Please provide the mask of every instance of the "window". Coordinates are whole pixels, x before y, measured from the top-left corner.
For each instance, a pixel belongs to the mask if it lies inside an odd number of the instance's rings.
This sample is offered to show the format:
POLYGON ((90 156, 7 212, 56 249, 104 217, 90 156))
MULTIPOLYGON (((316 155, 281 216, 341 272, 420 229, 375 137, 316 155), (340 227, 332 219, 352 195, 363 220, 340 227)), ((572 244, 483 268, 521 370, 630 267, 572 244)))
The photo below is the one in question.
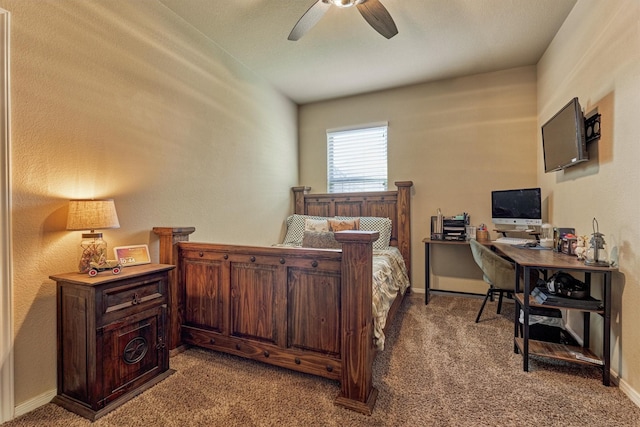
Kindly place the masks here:
POLYGON ((328 193, 346 192, 387 191, 387 132, 388 124, 373 127, 344 130, 327 130, 328 161, 328 193))

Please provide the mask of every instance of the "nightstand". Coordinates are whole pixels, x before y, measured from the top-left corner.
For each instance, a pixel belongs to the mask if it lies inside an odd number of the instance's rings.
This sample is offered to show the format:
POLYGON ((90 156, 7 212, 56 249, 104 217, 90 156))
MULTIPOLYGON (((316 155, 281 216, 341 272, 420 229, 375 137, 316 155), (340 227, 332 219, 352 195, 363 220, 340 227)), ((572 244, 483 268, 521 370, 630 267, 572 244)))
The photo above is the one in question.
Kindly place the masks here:
POLYGON ((80 273, 68 273, 50 276, 57 284, 57 334, 58 394, 52 402, 93 421, 102 416, 172 374, 173 370, 169 369, 168 349, 166 345, 168 274, 175 266, 162 264, 148 264, 123 268, 120 274, 114 275, 108 270, 93 277, 80 273))

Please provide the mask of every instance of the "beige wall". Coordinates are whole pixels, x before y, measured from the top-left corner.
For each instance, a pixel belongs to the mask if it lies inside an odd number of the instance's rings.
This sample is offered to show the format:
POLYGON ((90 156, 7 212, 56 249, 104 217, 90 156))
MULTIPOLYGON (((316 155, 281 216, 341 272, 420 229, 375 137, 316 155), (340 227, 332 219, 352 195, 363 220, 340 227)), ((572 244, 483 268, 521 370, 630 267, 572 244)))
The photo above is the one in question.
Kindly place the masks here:
POLYGON ((11 12, 12 192, 15 347, 15 400, 16 406, 56 388, 55 285, 47 276, 76 269, 80 232, 65 231, 68 198, 114 197, 122 228, 103 233, 110 246, 149 243, 157 261, 157 241, 150 231, 153 226, 196 226, 192 240, 268 244, 280 239, 279 225, 290 211, 290 187, 297 185, 297 107, 154 0, 73 1, 69 0, 0 0, 0 7, 11 12))
MULTIPOLYGON (((589 145, 590 161, 560 172, 543 174, 541 142, 538 137, 538 181, 550 206, 550 221, 557 225, 575 227, 579 234, 592 234, 592 218, 597 218, 600 230, 619 263, 620 273, 615 275, 613 282, 612 350, 612 369, 621 375, 621 386, 639 402, 640 377, 640 313, 638 306, 640 299, 640 193, 638 189, 640 182, 640 145, 638 141, 638 115, 640 111, 640 3, 636 0, 601 1, 593 0, 579 0, 538 65, 538 125, 543 123, 572 98, 578 96, 585 113, 597 108, 601 115, 602 135, 600 140, 589 145)), ((594 352, 601 354, 601 318, 592 315, 592 335, 594 352)))
MULTIPOLYGON (((353 97, 303 105, 299 111, 300 153, 300 184, 311 186, 314 191, 326 192, 326 129, 384 121, 389 121, 388 148, 389 182, 411 179, 414 183, 412 202, 412 283, 415 289, 424 289, 424 246, 421 241, 430 234, 430 215, 435 215, 439 207, 446 216, 468 211, 473 225, 484 223, 491 227, 490 190, 535 186, 536 180, 536 67, 525 67, 418 85, 353 97)), ((434 247, 431 288, 484 294, 486 287, 467 247, 434 247)))

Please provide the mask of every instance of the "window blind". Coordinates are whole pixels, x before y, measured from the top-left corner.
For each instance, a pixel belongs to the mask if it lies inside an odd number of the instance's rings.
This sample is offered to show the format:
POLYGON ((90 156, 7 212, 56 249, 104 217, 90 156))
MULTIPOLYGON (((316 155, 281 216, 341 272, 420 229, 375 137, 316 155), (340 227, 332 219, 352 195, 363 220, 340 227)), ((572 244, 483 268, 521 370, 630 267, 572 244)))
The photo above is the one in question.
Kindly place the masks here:
POLYGON ((336 131, 327 131, 328 163, 328 193, 345 192, 380 191, 387 191, 387 131, 388 125, 357 129, 336 131))

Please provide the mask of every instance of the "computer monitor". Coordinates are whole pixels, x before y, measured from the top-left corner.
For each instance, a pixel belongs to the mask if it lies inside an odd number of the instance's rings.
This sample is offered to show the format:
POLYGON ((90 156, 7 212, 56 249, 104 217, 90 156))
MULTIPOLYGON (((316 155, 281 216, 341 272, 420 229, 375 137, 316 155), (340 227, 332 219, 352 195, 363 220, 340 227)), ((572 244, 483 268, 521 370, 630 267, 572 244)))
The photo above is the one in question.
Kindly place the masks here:
POLYGON ((528 188, 526 189, 519 189, 492 191, 491 196, 492 222, 497 225, 514 225, 518 229, 525 229, 531 226, 542 225, 541 192, 541 188, 528 188))

